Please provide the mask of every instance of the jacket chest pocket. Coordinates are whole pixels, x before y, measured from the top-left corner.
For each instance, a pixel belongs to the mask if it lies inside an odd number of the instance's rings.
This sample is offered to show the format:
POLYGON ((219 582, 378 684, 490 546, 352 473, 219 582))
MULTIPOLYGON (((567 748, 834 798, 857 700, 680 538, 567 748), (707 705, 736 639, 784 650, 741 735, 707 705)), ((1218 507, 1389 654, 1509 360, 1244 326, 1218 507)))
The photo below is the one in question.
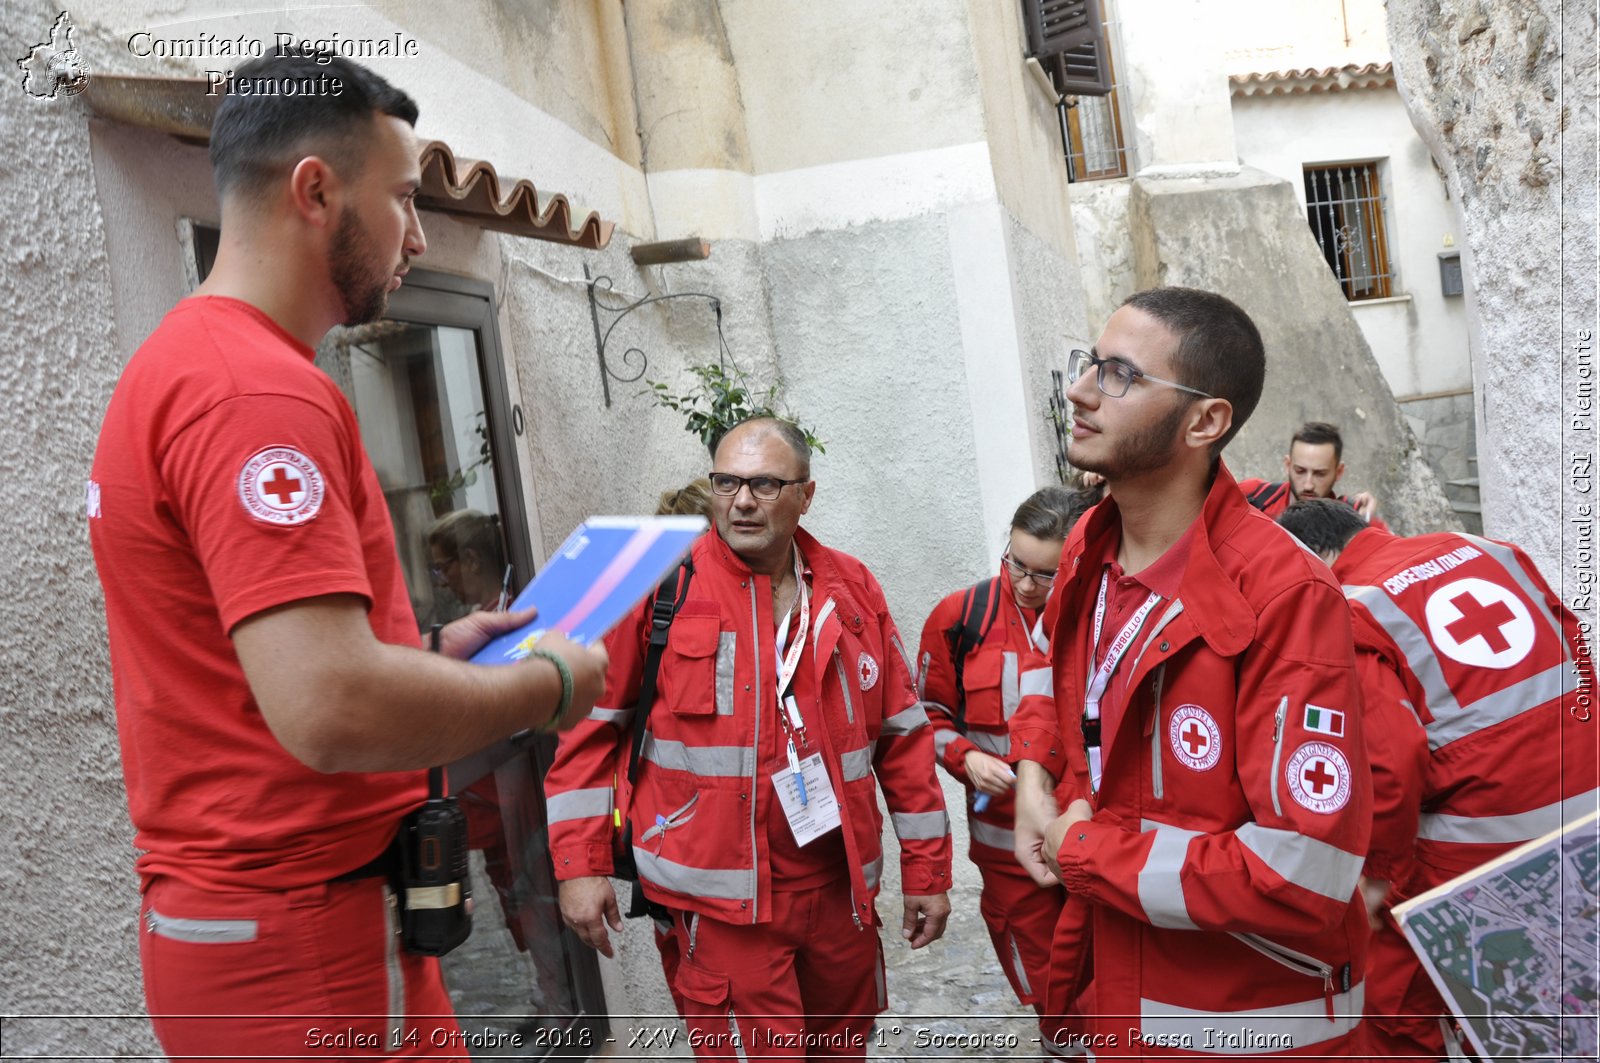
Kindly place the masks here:
POLYGON ((965 720, 967 724, 994 727, 1003 725, 1017 704, 1017 655, 996 649, 981 649, 969 655, 963 667, 962 684, 965 706, 965 720))
POLYGON ((721 630, 719 617, 715 615, 680 615, 673 621, 662 657, 658 686, 661 704, 676 715, 685 717, 730 716, 734 710, 734 667, 737 636, 735 632, 721 630))

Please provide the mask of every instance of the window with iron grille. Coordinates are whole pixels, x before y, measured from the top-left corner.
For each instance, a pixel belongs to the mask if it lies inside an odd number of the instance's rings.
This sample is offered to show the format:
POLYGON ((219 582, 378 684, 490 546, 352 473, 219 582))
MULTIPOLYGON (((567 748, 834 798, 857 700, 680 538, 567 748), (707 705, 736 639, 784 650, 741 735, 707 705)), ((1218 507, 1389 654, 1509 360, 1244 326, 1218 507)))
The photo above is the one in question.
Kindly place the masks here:
POLYGON ((1029 55, 1038 60, 1058 92, 1058 114, 1070 181, 1125 177, 1128 171, 1122 133, 1119 93, 1111 47, 1112 25, 1109 5, 1100 0, 1023 0, 1024 22, 1028 32, 1029 55))
POLYGON ((1308 221, 1324 256, 1349 301, 1385 298, 1393 295, 1393 277, 1386 237, 1385 209, 1378 162, 1303 166, 1308 221))

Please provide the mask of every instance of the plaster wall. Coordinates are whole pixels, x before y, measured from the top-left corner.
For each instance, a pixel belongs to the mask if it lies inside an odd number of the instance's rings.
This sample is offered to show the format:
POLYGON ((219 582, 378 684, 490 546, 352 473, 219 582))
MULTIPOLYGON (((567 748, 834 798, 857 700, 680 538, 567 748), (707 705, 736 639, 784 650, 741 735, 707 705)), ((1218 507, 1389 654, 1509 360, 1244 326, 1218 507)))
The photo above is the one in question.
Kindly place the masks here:
POLYGON ((1226 8, 1228 29, 1225 54, 1229 73, 1264 72, 1383 62, 1389 59, 1383 0, 1298 0, 1293 4, 1274 0, 1229 0, 1226 8))
POLYGON ((1234 96, 1232 109, 1242 162, 1283 179, 1293 189, 1304 216, 1303 165, 1377 161, 1384 195, 1384 220, 1392 264, 1396 300, 1353 301, 1350 306, 1394 393, 1401 398, 1471 387, 1472 378, 1463 299, 1441 295, 1438 252, 1455 249, 1460 233, 1459 220, 1426 147, 1412 128, 1397 92, 1385 88, 1299 95, 1234 96))
POLYGON ((1123 109, 1131 172, 1237 172, 1238 164, 1226 80, 1221 63, 1220 23, 1214 5, 1197 0, 1119 0, 1121 50, 1118 54, 1122 83, 1127 88, 1123 109))
POLYGON ((1382 514, 1399 535, 1457 526, 1445 499, 1345 303, 1336 282, 1315 250, 1313 240, 1287 183, 1248 168, 1234 178, 1135 178, 1131 204, 1138 285, 1181 284, 1217 291, 1236 301, 1257 322, 1267 350, 1267 378, 1258 408, 1224 455, 1236 476, 1279 477, 1289 436, 1307 419, 1333 420, 1343 426, 1349 471, 1341 483, 1347 493, 1370 488, 1382 501, 1382 514), (1324 359, 1305 360, 1305 351, 1330 352, 1324 359))
POLYGON ((1081 250, 1081 281, 1087 318, 1087 341, 1092 344, 1111 314, 1127 296, 1138 290, 1134 254, 1134 239, 1129 216, 1129 206, 1133 185, 1129 178, 1078 182, 1071 186, 1072 221, 1076 239, 1081 250))
POLYGON ((1468 327, 1479 397, 1478 428, 1485 533, 1520 544, 1579 615, 1593 623, 1593 602, 1582 593, 1593 585, 1593 484, 1573 472, 1595 456, 1592 343, 1596 327, 1596 27, 1593 7, 1547 0, 1441 4, 1419 0, 1391 0, 1387 17, 1397 82, 1414 126, 1440 163, 1464 221, 1463 263, 1474 282, 1468 294, 1468 327))

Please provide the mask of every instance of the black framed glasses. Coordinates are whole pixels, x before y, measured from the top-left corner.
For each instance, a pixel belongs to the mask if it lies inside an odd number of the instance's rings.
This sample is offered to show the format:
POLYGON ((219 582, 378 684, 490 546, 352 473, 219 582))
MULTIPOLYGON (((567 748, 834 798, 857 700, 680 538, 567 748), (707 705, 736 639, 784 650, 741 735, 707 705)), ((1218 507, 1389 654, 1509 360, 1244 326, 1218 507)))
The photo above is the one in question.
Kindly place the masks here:
POLYGON ((1173 388, 1203 398, 1216 397, 1194 388, 1152 376, 1117 358, 1103 358, 1084 350, 1075 349, 1069 352, 1067 375, 1069 382, 1075 383, 1092 368, 1097 368, 1096 383, 1100 391, 1109 397, 1118 398, 1125 396, 1135 381, 1143 380, 1173 388))
POLYGON ((786 479, 770 476, 741 477, 732 474, 713 472, 708 474, 713 493, 722 496, 736 496, 742 487, 748 486, 753 497, 759 500, 770 501, 778 498, 783 488, 787 486, 808 483, 808 479, 786 479))
POLYGON ((1048 588, 1052 585, 1056 576, 1056 572, 1042 572, 1030 569, 1015 561, 1008 550, 1003 553, 1002 560, 1013 579, 1019 582, 1025 578, 1030 579, 1039 587, 1048 588))

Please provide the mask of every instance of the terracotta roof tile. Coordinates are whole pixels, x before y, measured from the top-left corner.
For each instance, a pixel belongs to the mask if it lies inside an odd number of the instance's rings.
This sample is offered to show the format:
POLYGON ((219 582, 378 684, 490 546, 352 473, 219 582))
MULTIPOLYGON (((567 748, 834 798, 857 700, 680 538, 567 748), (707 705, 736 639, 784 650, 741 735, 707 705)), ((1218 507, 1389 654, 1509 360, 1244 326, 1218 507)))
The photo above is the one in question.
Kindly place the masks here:
POLYGON ((1303 94, 1339 91, 1349 89, 1390 88, 1395 86, 1392 63, 1385 62, 1276 71, 1230 75, 1231 94, 1246 96, 1303 94))

